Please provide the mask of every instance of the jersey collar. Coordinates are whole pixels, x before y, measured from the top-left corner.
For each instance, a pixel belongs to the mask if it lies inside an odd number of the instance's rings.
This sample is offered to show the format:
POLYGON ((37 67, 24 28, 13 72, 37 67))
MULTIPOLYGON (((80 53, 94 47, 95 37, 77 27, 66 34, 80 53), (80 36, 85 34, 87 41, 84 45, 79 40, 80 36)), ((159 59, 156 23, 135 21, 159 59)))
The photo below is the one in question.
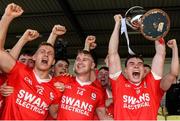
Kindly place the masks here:
POLYGON ((76 81, 82 86, 89 85, 92 83, 91 81, 83 82, 76 77, 76 81))
POLYGON ((50 82, 50 81, 52 78, 53 77, 49 74, 48 76, 50 77, 47 79, 42 79, 38 76, 34 70, 33 69, 34 76, 35 74, 36 79, 38 82, 39 83, 45 83, 50 82))

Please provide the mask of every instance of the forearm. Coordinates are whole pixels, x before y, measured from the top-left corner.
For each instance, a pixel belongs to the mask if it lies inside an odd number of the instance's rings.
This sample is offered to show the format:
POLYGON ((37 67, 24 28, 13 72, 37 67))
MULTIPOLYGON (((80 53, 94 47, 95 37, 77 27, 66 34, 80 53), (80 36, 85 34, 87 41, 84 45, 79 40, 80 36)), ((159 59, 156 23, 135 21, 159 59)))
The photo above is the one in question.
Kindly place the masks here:
POLYGON ((47 41, 49 43, 53 45, 54 46, 56 40, 58 35, 55 34, 51 32, 51 33, 47 41))
POLYGON ((3 15, 0 22, 0 49, 4 49, 4 46, 7 33, 8 29, 9 26, 12 20, 12 19, 9 18, 3 15))
POLYGON ((109 47, 108 54, 110 55, 111 54, 118 53, 119 39, 119 35, 120 23, 116 23, 114 27, 114 28, 113 32, 110 38, 109 47))
POLYGON ((172 49, 172 56, 173 54, 172 58, 171 65, 170 73, 176 77, 178 76, 179 72, 179 61, 178 50, 177 46, 172 49))
POLYGON ((11 50, 9 53, 12 57, 15 57, 13 58, 17 60, 23 47, 23 46, 28 42, 23 39, 25 38, 20 38, 20 39, 16 44, 11 50))

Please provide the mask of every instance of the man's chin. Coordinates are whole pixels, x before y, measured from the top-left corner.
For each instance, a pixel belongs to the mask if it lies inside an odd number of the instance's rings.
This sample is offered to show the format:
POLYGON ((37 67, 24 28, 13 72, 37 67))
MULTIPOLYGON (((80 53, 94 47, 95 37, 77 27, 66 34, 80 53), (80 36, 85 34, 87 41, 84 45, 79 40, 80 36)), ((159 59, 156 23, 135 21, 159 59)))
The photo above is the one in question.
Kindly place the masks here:
POLYGON ((138 79, 133 79, 130 81, 132 84, 136 84, 134 85, 141 83, 141 80, 140 79, 136 80, 138 79))

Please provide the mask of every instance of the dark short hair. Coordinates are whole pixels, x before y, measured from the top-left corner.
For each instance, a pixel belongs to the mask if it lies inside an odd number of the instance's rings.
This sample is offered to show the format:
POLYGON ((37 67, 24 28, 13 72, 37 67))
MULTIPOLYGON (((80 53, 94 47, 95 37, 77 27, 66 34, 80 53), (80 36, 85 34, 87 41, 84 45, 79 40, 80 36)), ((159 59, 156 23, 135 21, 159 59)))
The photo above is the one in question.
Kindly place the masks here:
POLYGON ((151 69, 151 66, 147 64, 144 64, 144 67, 149 67, 147 68, 151 69))
POLYGON ((91 56, 93 60, 94 60, 94 59, 91 52, 86 50, 78 50, 78 51, 77 55, 82 53, 87 55, 91 56))
POLYGON ((107 71, 109 71, 109 68, 105 66, 103 66, 98 69, 99 71, 103 69, 107 71))
POLYGON ((39 46, 38 45, 38 49, 42 46, 48 46, 52 47, 55 52, 54 46, 51 44, 47 42, 41 42, 39 46))
POLYGON ((144 63, 144 60, 142 56, 143 55, 128 55, 128 56, 125 61, 125 67, 127 67, 127 63, 129 59, 133 58, 137 58, 143 61, 144 63))
POLYGON ((54 50, 54 46, 50 43, 46 42, 41 42, 38 48, 44 45, 46 45, 52 47, 54 50))
POLYGON ((24 52, 19 55, 22 56, 20 55, 26 56, 32 56, 32 54, 30 53, 26 53, 24 52))

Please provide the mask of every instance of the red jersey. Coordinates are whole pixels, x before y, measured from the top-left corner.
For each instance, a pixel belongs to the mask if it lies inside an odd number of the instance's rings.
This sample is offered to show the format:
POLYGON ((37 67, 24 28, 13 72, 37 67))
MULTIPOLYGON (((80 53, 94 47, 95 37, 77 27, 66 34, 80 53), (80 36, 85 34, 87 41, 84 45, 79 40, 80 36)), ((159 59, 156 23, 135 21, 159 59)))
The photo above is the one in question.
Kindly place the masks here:
MULTIPOLYGON (((72 81, 65 86, 66 88, 63 93, 61 101, 59 106, 58 117, 57 119, 60 120, 93 120, 95 111, 97 107, 104 107, 104 100, 103 93, 94 83, 90 83, 82 86, 81 84, 77 82, 76 78, 72 77, 68 79, 69 80, 73 79, 75 81, 72 81)), ((63 78, 61 77, 60 77, 61 79, 63 78)), ((67 79, 67 77, 65 78, 67 79)), ((56 81, 58 81, 57 79, 56 81)))
POLYGON ((40 82, 38 82, 32 69, 29 68, 25 65, 18 62, 17 62, 11 71, 8 75, 7 84, 14 87, 14 93, 9 96, 5 99, 5 105, 2 116, 2 119, 7 120, 41 120, 45 119, 48 113, 48 107, 53 103, 57 103, 60 95, 58 90, 57 90, 51 85, 47 82, 38 83, 40 82))
POLYGON ((121 74, 120 75, 117 80, 111 80, 112 86, 113 98, 115 107, 114 108, 114 119, 117 120, 155 120, 157 119, 157 115, 160 104, 161 99, 164 93, 162 89, 160 87, 160 80, 155 80, 152 74, 153 73, 148 73, 146 77, 143 80, 140 85, 136 86, 132 84, 121 74))

